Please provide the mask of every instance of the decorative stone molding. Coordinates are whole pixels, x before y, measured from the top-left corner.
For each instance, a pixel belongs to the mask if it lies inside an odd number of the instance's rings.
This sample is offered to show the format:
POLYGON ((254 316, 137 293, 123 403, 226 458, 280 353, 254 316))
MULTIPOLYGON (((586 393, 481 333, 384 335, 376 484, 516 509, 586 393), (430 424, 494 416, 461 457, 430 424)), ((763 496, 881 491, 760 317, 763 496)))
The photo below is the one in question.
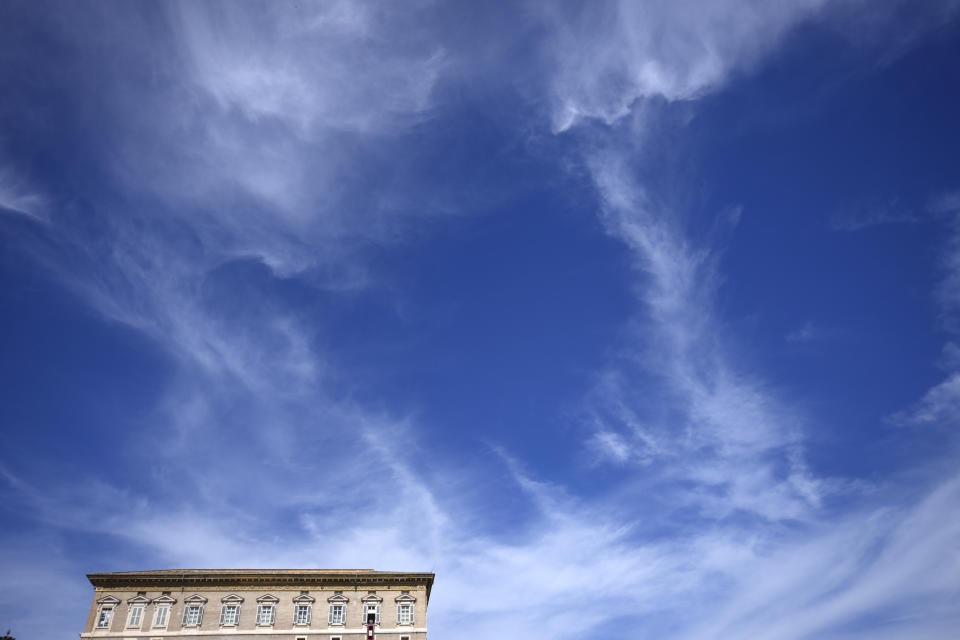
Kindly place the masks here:
POLYGON ((93 586, 100 589, 139 591, 175 591, 192 592, 213 589, 232 590, 259 589, 265 591, 283 591, 310 589, 326 591, 333 590, 395 590, 418 589, 426 591, 425 598, 429 599, 434 579, 434 573, 377 571, 366 569, 166 569, 168 570, 92 573, 87 576, 93 586))

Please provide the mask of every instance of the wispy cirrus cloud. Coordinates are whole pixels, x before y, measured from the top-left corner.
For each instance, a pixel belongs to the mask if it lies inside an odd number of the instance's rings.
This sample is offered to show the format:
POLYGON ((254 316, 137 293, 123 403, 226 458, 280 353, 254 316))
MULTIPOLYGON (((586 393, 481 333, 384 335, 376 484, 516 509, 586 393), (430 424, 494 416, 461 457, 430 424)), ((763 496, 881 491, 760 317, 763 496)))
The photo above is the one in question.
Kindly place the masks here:
POLYGON ((808 343, 818 339, 822 335, 822 331, 808 320, 800 327, 788 333, 785 338, 788 343, 808 343))
POLYGON ((149 561, 165 565, 350 566, 437 570, 430 626, 448 636, 578 637, 618 621, 670 638, 763 637, 774 639, 877 637, 876 626, 856 626, 902 602, 923 621, 885 627, 890 638, 938 635, 952 623, 950 565, 939 562, 957 546, 957 520, 936 518, 957 504, 956 480, 948 479, 925 496, 865 504, 837 522, 823 504, 833 485, 807 467, 802 412, 728 341, 718 299, 722 296, 722 242, 689 234, 681 208, 644 175, 642 160, 656 124, 643 101, 693 102, 759 61, 792 27, 818 11, 820 1, 786 7, 743 2, 634 5, 624 2, 577 14, 547 8, 546 69, 551 128, 569 137, 596 192, 599 220, 632 256, 631 283, 641 307, 587 401, 588 447, 626 472, 622 484, 592 493, 554 478, 537 478, 510 460, 473 469, 474 452, 438 451, 428 432, 458 425, 426 425, 415 417, 371 408, 334 391, 332 381, 350 377, 327 358, 321 308, 311 315, 276 292, 293 281, 325 291, 362 287, 370 277, 357 248, 387 242, 423 211, 395 205, 407 131, 439 108, 433 91, 453 55, 416 11, 361 3, 164 5, 158 37, 131 5, 116 19, 126 25, 103 45, 109 52, 131 52, 156 81, 127 94, 122 87, 130 67, 115 76, 109 142, 91 160, 115 180, 117 195, 94 202, 102 225, 92 235, 64 215, 55 218, 60 237, 80 258, 51 264, 102 315, 149 336, 177 365, 156 406, 119 431, 111 445, 130 453, 138 472, 127 479, 91 475, 61 486, 39 486, 6 471, 8 502, 58 530, 104 538, 138 554, 108 555, 109 562, 149 561))
MULTIPOLYGON (((703 576, 693 600, 720 584, 733 595, 679 637, 841 638, 870 636, 865 620, 897 602, 906 589, 910 603, 925 597, 909 585, 918 576, 933 570, 941 579, 927 594, 932 604, 923 614, 908 604, 906 616, 926 616, 925 623, 891 621, 885 631, 893 638, 908 638, 920 628, 940 636, 952 623, 950 577, 934 565, 957 536, 955 521, 939 522, 936 513, 957 504, 956 478, 948 478, 921 507, 892 516, 864 511, 841 526, 826 525, 824 503, 835 491, 846 492, 845 483, 819 476, 806 463, 802 410, 767 384, 732 347, 715 305, 723 278, 717 247, 688 234, 683 210, 670 206, 670 193, 659 187, 641 158, 657 145, 657 109, 645 103, 652 99, 688 102, 717 89, 729 76, 741 71, 799 22, 817 13, 819 3, 782 10, 755 22, 747 19, 735 28, 722 28, 707 10, 688 22, 690 45, 660 56, 656 48, 663 42, 648 31, 671 13, 618 7, 602 18, 618 21, 600 40, 592 30, 586 42, 576 40, 575 31, 564 32, 568 45, 558 55, 562 70, 554 87, 554 129, 582 134, 586 167, 601 201, 600 217, 608 233, 630 248, 638 275, 637 290, 644 309, 618 355, 601 377, 587 410, 591 452, 633 472, 642 493, 655 492, 666 504, 695 507, 699 517, 736 539, 752 541, 725 548, 742 565, 716 572, 714 584, 703 576), (928 525, 932 552, 898 561, 897 547, 928 525), (572 60, 565 52, 581 51, 584 44, 598 55, 572 60), (599 120, 614 133, 592 134, 590 120, 599 120), (755 28, 764 31, 753 38, 741 36, 755 28), (867 543, 861 536, 865 527, 871 534, 867 543), (819 579, 831 569, 833 581, 819 579)), ((894 221, 894 213, 846 222, 844 229, 894 221)), ((662 524, 672 520, 659 503, 643 496, 643 514, 658 513, 662 524)), ((760 14, 753 5, 733 3, 723 8, 732 17, 744 12, 752 19, 760 14)), ((930 420, 942 420, 943 404, 938 397, 936 410, 930 420)))
POLYGON ((829 223, 831 229, 838 231, 859 231, 869 228, 883 225, 916 223, 926 220, 927 216, 905 207, 899 202, 894 201, 886 204, 877 204, 865 205, 858 208, 847 210, 832 217, 829 223))
POLYGON ((689 633, 688 638, 761 637, 782 640, 809 638, 865 638, 881 636, 890 638, 945 637, 960 617, 953 604, 956 585, 951 573, 956 568, 943 562, 960 538, 960 520, 955 516, 960 499, 960 479, 951 476, 914 504, 861 513, 829 526, 818 525, 816 534, 768 553, 761 550, 740 568, 736 595, 689 633))
MULTIPOLYGON (((395 241, 409 218, 433 213, 396 203, 403 163, 386 162, 389 147, 431 110, 432 89, 444 66, 443 48, 425 38, 412 13, 362 3, 331 3, 282 8, 272 3, 183 5, 63 8, 62 15, 36 17, 30 27, 77 51, 70 70, 44 59, 36 73, 51 85, 65 88, 74 110, 103 120, 66 133, 85 141, 86 162, 100 188, 56 202, 47 231, 51 244, 32 247, 32 257, 106 319, 145 334, 173 366, 155 403, 140 415, 127 417, 111 446, 127 453, 154 483, 149 491, 95 472, 70 488, 32 485, 10 473, 12 491, 39 523, 65 531, 115 536, 125 544, 150 550, 151 563, 188 564, 368 565, 363 544, 343 558, 318 542, 307 561, 301 553, 277 554, 276 521, 292 522, 299 535, 307 536, 306 522, 332 536, 317 524, 333 512, 353 521, 370 507, 370 485, 352 463, 365 453, 363 431, 377 428, 396 436, 402 428, 333 392, 329 378, 338 375, 326 356, 322 326, 304 307, 277 292, 285 284, 334 294, 367 286, 370 277, 359 255, 365 247, 395 241), (77 68, 91 71, 102 89, 70 92, 77 68)), ((5 205, 32 214, 26 190, 4 181, 5 205)), ((388 500, 399 524, 415 525, 393 505, 394 493, 388 500)), ((401 548, 400 529, 388 547, 401 548)))
MULTIPOLYGON (((371 3, 341 1, 307 6, 291 11, 264 3, 258 13, 224 3, 204 6, 184 4, 175 7, 174 25, 193 80, 213 97, 223 111, 236 109, 250 121, 273 118, 289 124, 303 137, 321 136, 328 130, 384 133, 406 124, 431 107, 431 92, 443 67, 443 48, 424 40, 424 31, 407 17, 410 13, 371 3)), ((412 8, 425 9, 426 2, 412 8)))
POLYGON ((948 191, 937 194, 927 202, 927 210, 935 214, 955 214, 960 213, 960 191, 948 191))
MULTIPOLYGON (((89 164, 113 179, 111 196, 90 199, 92 225, 65 206, 54 215, 50 231, 63 251, 37 251, 39 259, 104 316, 146 333, 182 363, 181 374, 218 385, 222 395, 231 386, 269 398, 317 392, 319 380, 330 371, 315 327, 271 292, 272 284, 296 277, 318 290, 347 291, 368 286, 371 275, 358 255, 366 246, 396 241, 408 218, 430 214, 395 203, 396 165, 377 159, 432 108, 431 91, 444 68, 443 50, 415 23, 397 29, 411 14, 364 3, 327 3, 286 10, 271 4, 175 3, 149 11, 135 5, 79 12, 75 21, 41 21, 41 25, 83 52, 75 64, 98 69, 110 91, 73 96, 81 108, 102 113, 110 134, 88 141, 89 164), (126 83, 133 66, 151 69, 153 82, 126 83), (102 47, 90 47, 90 33, 103 31, 102 47), (116 64, 102 65, 98 55, 114 57, 116 64), (245 293, 238 299, 232 287, 242 283, 245 293), (371 171, 355 171, 360 164, 372 164, 371 171), (373 189, 365 180, 381 181, 373 189)), ((60 69, 43 69, 51 82, 67 84, 60 69)), ((35 201, 22 194, 10 201, 22 209, 35 201)), ((193 406, 205 402, 181 398, 168 405, 193 406)), ((188 379, 177 388, 196 387, 188 379)))
POLYGON ((960 192, 952 192, 939 195, 930 204, 930 209, 947 217, 946 223, 950 231, 946 245, 942 251, 941 262, 942 276, 935 293, 938 301, 943 309, 944 319, 948 329, 954 331, 958 330, 957 317, 960 312, 960 192))
MULTIPOLYGON (((942 326, 953 336, 958 330, 958 312, 960 308, 960 214, 960 193, 951 191, 939 194, 931 199, 928 206, 930 212, 947 217, 943 222, 949 230, 940 258, 941 277, 932 294, 940 305, 942 326)), ((956 424, 960 401, 960 365, 955 354, 956 346, 953 342, 947 342, 940 365, 948 371, 946 378, 929 389, 912 407, 896 413, 889 418, 894 424, 905 425, 950 426, 956 424)))
POLYGON ((670 194, 645 181, 644 158, 653 157, 657 142, 658 113, 717 90, 733 75, 748 69, 795 26, 816 15, 824 2, 806 2, 785 7, 735 1, 706 6, 677 3, 638 6, 627 2, 609 3, 602 11, 549 16, 558 23, 549 43, 556 69, 550 88, 554 106, 552 124, 556 131, 574 131, 583 147, 586 168, 598 194, 601 221, 609 234, 623 242, 633 255, 638 293, 644 309, 620 356, 602 376, 587 414, 593 430, 589 447, 619 464, 633 462, 648 474, 684 485, 683 495, 715 518, 743 511, 774 519, 807 517, 824 490, 803 464, 801 418, 755 374, 745 372, 724 340, 714 305, 722 277, 714 247, 688 236, 682 214, 671 203, 670 194), (608 131, 593 134, 591 121, 599 121, 608 131), (657 99, 668 107, 652 106, 657 99))
POLYGON ((931 388, 910 409, 898 412, 891 416, 893 423, 903 425, 917 425, 940 426, 944 427, 956 424, 958 412, 960 408, 960 372, 952 372, 948 377, 931 388))
POLYGON ((567 130, 581 119, 598 119, 610 124, 631 114, 637 115, 636 104, 646 99, 660 98, 670 101, 694 100, 722 86, 731 75, 750 67, 794 26, 813 15, 827 3, 822 0, 807 0, 786 4, 775 4, 731 0, 706 4, 695 2, 660 2, 639 4, 625 1, 607 3, 593 10, 547 13, 552 28, 552 52, 555 57, 556 73, 552 75, 551 94, 554 102, 553 127, 559 131, 567 130))
MULTIPOLYGON (((169 4, 159 14, 166 31, 142 27, 141 32, 114 31, 105 46, 133 53, 141 64, 151 66, 162 82, 125 88, 117 76, 110 111, 115 113, 114 135, 100 160, 133 198, 152 194, 165 210, 160 215, 183 223, 213 258, 250 257, 261 260, 283 277, 314 268, 318 277, 326 270, 336 271, 338 279, 348 274, 342 266, 351 260, 350 250, 366 242, 390 242, 403 227, 405 216, 426 214, 401 202, 403 164, 384 162, 390 148, 402 149, 399 137, 430 114, 433 89, 444 69, 444 51, 406 12, 364 3, 305 4, 289 11, 267 3, 169 4), (145 146, 153 150, 147 157, 136 152, 145 146), (136 101, 138 109, 123 108, 136 101), (131 42, 138 38, 150 45, 131 42)), ((128 23, 143 23, 137 7, 121 12, 128 23)), ((117 17, 98 15, 85 21, 112 21, 117 17)))
POLYGON ((47 206, 47 198, 37 191, 11 167, 0 164, 0 212, 7 212, 22 215, 37 221, 45 221, 44 213, 47 206))
MULTIPOLYGON (((686 214, 656 170, 658 146, 683 133, 683 113, 674 124, 662 114, 685 109, 752 67, 796 28, 806 22, 840 16, 839 23, 848 24, 850 6, 843 3, 809 2, 783 7, 733 1, 694 9, 685 3, 637 7, 628 3, 611 3, 601 12, 586 14, 554 12, 548 19, 558 21, 548 47, 557 69, 550 87, 553 129, 576 136, 600 201, 600 218, 609 234, 623 242, 635 259, 638 294, 644 309, 633 331, 600 379, 587 412, 590 451, 621 465, 631 462, 653 477, 683 479, 685 495, 715 518, 743 511, 775 520, 814 518, 824 497, 844 484, 816 476, 804 461, 803 413, 737 354, 715 307, 724 276, 715 239, 689 235, 686 214)), ((895 204, 835 220, 836 227, 851 230, 897 221, 914 221, 918 217, 895 204)), ((910 39, 949 20, 957 8, 949 2, 939 9, 912 13, 910 39)), ((891 28, 903 6, 875 16, 870 29, 879 33, 891 28)), ((940 213, 953 202, 948 195, 925 209, 940 213)), ((809 339, 812 329, 794 335, 794 339, 809 339)))
POLYGON ((696 486, 683 492, 713 516, 722 517, 741 509, 769 518, 803 518, 820 502, 822 487, 803 465, 801 418, 754 376, 739 371, 723 339, 714 304, 721 278, 716 257, 708 247, 700 248, 683 235, 681 221, 637 183, 628 164, 612 150, 588 161, 602 204, 601 216, 608 232, 631 248, 640 280, 637 286, 646 312, 631 335, 634 342, 596 390, 596 403, 590 410, 592 424, 598 425, 592 441, 619 462, 631 459, 644 465, 647 473, 661 474, 696 486), (641 386, 649 390, 643 395, 633 390, 641 386))
POLYGON ((948 191, 934 195, 925 202, 915 206, 910 206, 895 199, 885 203, 862 203, 858 206, 847 209, 833 216, 830 220, 830 227, 837 231, 858 231, 879 226, 893 224, 908 224, 941 221, 960 210, 960 192, 948 191))
MULTIPOLYGON (((510 478, 535 508, 522 533, 515 532, 509 540, 480 535, 470 526, 469 508, 443 487, 464 485, 462 473, 424 479, 413 465, 379 452, 370 460, 387 464, 383 481, 390 491, 377 493, 348 475, 339 487, 324 479, 321 493, 312 492, 305 475, 250 499, 274 496, 273 516, 289 523, 279 535, 274 529, 262 529, 241 510, 224 510, 221 502, 166 505, 103 484, 78 484, 75 495, 53 494, 21 505, 75 532, 92 533, 130 542, 157 560, 175 566, 367 566, 436 570, 439 582, 431 603, 431 626, 473 637, 507 626, 519 636, 571 637, 619 619, 667 638, 708 638, 758 635, 774 640, 874 637, 878 624, 863 621, 887 615, 881 630, 891 638, 911 638, 920 628, 935 637, 955 620, 951 592, 953 568, 942 560, 960 540, 960 521, 942 516, 956 512, 960 484, 956 477, 905 503, 846 515, 841 522, 815 524, 798 531, 781 530, 774 536, 745 535, 736 528, 717 528, 686 537, 645 539, 623 520, 622 502, 585 503, 569 496, 563 488, 533 479, 515 465, 508 465, 510 478), (583 607, 584 597, 614 603, 613 607, 583 607), (376 513, 377 526, 370 526, 369 513, 376 513), (86 509, 76 506, 76 496, 82 496, 86 509), (691 619, 689 607, 696 606, 699 615, 691 619), (288 519, 291 505, 298 517, 288 519)), ((396 425, 380 424, 370 437, 396 436, 396 425)), ((20 595, 39 594, 45 584, 22 583, 20 595)), ((17 480, 17 492, 40 493, 17 480)), ((5 496, 20 505, 21 495, 5 496)), ((75 598, 86 602, 87 593, 76 593, 75 598)))

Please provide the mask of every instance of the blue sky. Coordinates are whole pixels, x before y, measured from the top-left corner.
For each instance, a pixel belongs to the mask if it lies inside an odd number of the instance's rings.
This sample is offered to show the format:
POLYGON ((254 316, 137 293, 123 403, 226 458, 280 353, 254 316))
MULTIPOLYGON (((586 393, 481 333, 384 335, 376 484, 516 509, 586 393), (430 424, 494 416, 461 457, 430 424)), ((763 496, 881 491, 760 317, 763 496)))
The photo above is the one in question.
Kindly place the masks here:
POLYGON ((86 572, 177 567, 356 567, 437 572, 429 625, 437 638, 571 638, 607 632, 633 638, 895 639, 948 638, 960 627, 960 450, 960 162, 960 3, 949 1, 478 3, 417 1, 402 3, 5 2, 0 9, 0 423, 4 429, 0 471, 0 627, 40 639, 79 632, 91 597, 86 572))

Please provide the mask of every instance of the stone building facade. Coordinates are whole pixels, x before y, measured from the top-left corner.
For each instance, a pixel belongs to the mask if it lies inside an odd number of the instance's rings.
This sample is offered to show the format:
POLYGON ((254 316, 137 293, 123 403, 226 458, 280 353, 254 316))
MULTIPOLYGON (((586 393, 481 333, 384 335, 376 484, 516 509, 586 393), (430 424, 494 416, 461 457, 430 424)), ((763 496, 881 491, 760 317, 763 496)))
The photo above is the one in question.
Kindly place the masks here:
POLYGON ((366 637, 366 614, 376 615, 376 640, 427 640, 427 607, 435 574, 362 570, 335 570, 303 569, 285 570, 171 569, 173 570, 96 573, 87 576, 96 591, 81 638, 107 638, 156 640, 170 638, 236 639, 265 638, 272 640, 360 640, 366 637))

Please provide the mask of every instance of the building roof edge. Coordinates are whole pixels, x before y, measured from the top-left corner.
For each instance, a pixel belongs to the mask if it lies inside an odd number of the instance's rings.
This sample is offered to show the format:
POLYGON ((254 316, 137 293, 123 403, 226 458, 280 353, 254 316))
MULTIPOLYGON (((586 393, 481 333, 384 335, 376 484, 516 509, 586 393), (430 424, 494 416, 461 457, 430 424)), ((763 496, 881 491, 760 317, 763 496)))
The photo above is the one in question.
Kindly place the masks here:
POLYGON ((211 586, 231 583, 272 585, 276 586, 301 583, 350 587, 386 586, 405 583, 425 584, 428 601, 435 575, 431 572, 380 571, 369 569, 165 569, 145 571, 98 572, 87 574, 88 579, 95 588, 119 588, 125 586, 211 586))

